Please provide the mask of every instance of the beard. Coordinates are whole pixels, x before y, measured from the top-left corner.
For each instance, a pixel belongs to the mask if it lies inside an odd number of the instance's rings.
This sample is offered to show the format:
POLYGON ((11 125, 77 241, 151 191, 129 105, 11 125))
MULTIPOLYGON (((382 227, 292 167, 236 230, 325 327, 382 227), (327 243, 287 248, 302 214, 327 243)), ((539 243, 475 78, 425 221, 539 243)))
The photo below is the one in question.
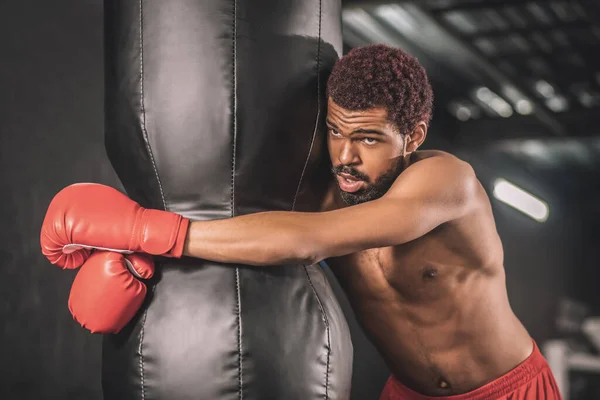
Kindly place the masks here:
POLYGON ((351 175, 355 178, 363 181, 368 184, 365 188, 353 193, 345 192, 338 187, 342 200, 348 205, 355 205, 380 198, 388 191, 399 175, 402 171, 402 162, 396 161, 389 169, 375 180, 375 182, 369 184, 369 179, 369 177, 349 166, 342 166, 344 165, 334 166, 332 169, 334 176, 340 173, 343 173, 351 175))

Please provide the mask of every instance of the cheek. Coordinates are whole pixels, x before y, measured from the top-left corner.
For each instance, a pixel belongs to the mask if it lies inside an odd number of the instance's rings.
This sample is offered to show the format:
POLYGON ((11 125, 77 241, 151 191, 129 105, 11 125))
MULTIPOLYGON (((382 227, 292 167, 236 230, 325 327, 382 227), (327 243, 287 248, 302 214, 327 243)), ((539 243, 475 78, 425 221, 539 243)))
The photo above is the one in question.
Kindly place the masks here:
POLYGON ((380 176, 391 168, 394 162, 396 156, 388 149, 383 148, 377 149, 374 148, 363 152, 361 156, 364 168, 364 171, 369 177, 372 182, 376 181, 380 176))
POLYGON ((333 159, 339 154, 340 150, 341 147, 339 143, 341 141, 337 140, 332 140, 332 138, 328 136, 327 143, 328 151, 331 159, 333 159))

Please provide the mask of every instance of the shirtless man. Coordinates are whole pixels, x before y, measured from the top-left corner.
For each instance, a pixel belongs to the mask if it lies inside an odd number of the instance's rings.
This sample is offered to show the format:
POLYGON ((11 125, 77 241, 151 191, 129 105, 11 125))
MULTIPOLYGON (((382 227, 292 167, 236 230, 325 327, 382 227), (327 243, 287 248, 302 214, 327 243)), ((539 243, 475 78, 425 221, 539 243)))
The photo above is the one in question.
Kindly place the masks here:
MULTIPOLYGON (((183 255, 221 262, 256 265, 307 264, 326 260, 343 287, 362 326, 386 361, 393 374, 380 399, 421 399, 450 396, 454 399, 561 399, 550 369, 526 330, 511 309, 506 292, 502 248, 487 195, 469 164, 441 151, 417 151, 425 139, 432 110, 432 91, 424 70, 413 56, 381 44, 355 49, 338 62, 328 82, 328 148, 337 184, 333 186, 320 213, 265 212, 222 220, 190 222, 180 217, 147 219, 143 228, 156 238, 143 237, 137 244, 130 240, 142 228, 122 223, 132 205, 122 206, 115 221, 106 215, 101 219, 81 211, 69 217, 93 224, 94 230, 72 239, 73 243, 179 257, 183 255), (123 224, 123 238, 115 238, 114 225, 123 224)), ((104 186, 77 186, 66 202, 97 198, 104 186)), ((51 205, 44 224, 52 224, 66 215, 51 205)), ((124 200, 116 197, 111 208, 120 207, 124 200)))

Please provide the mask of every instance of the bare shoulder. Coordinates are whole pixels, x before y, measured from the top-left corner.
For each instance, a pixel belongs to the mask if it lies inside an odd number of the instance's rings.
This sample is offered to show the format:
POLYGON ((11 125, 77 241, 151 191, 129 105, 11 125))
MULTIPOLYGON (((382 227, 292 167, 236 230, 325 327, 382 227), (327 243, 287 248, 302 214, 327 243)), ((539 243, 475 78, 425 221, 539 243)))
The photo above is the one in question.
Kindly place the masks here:
POLYGON ((480 186, 475 173, 470 164, 449 153, 436 150, 426 150, 414 153, 408 167, 400 175, 393 186, 393 190, 402 192, 408 190, 430 195, 436 197, 442 197, 448 200, 454 199, 462 203, 475 199, 480 186))
POLYGON ((411 167, 419 164, 434 167, 442 168, 446 167, 466 169, 471 169, 470 165, 456 156, 450 153, 438 150, 424 150, 413 153, 413 155, 409 167, 411 167))
POLYGON ((462 183, 467 184, 476 179, 475 173, 470 164, 451 154, 446 152, 435 150, 427 150, 414 153, 409 165, 402 174, 409 175, 418 175, 419 178, 425 178, 429 180, 439 181, 443 179, 450 179, 453 184, 462 183))

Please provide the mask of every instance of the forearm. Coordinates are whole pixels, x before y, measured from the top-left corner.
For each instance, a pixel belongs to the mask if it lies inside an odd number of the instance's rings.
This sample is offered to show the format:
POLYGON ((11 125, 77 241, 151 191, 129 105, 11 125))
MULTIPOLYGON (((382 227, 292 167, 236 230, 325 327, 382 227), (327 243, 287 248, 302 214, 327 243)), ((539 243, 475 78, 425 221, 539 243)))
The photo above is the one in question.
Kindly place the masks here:
POLYGON ((286 212, 281 211, 257 213, 223 220, 191 222, 183 254, 190 256, 219 262, 258 265, 267 265, 312 263, 331 257, 338 257, 372 248, 387 247, 409 242, 422 236, 444 223, 464 216, 477 204, 479 184, 470 166, 461 162, 443 160, 418 163, 411 169, 407 169, 386 194, 378 199, 349 207, 318 213, 286 212))
POLYGON ((214 261, 228 263, 238 263, 262 266, 268 265, 313 263, 314 259, 311 233, 315 228, 315 224, 319 218, 318 214, 314 213, 280 212, 265 212, 221 220, 203 221, 195 221, 190 224, 183 255, 214 261))
POLYGON ((423 231, 422 223, 428 219, 413 212, 410 204, 405 207, 405 215, 401 215, 402 223, 393 223, 400 213, 394 203, 375 200, 368 203, 331 211, 314 213, 294 212, 264 212, 220 220, 192 222, 189 228, 183 255, 226 263, 237 263, 253 265, 311 264, 326 258, 341 256, 370 248, 389 246, 414 239, 417 235, 412 227, 416 227, 423 231))

